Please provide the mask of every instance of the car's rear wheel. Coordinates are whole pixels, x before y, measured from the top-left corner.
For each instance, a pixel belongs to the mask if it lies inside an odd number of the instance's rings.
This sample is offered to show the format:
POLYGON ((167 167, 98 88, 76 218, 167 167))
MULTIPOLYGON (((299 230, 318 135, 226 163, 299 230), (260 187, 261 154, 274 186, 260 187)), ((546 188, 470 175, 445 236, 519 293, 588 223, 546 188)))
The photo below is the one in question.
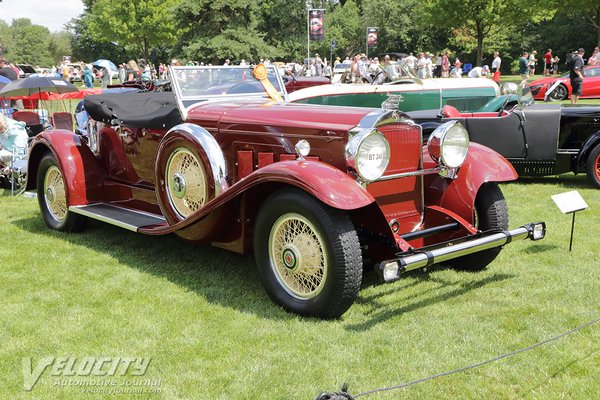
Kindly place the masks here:
MULTIPOLYGON (((476 198, 474 214, 475 218, 475 227, 482 231, 495 230, 501 230, 503 231, 508 229, 508 209, 503 195, 499 187, 496 183, 486 183, 480 188, 476 198)), ((501 251, 501 247, 497 247, 461 257, 445 262, 451 267, 462 270, 477 271, 485 269, 498 255, 501 251)))
POLYGON ((555 101, 561 101, 567 98, 568 96, 568 90, 565 85, 561 84, 560 84, 550 93, 548 97, 552 100, 555 101))
POLYGON ((587 174, 588 178, 591 182, 596 188, 600 188, 600 144, 598 144, 591 151, 587 161, 587 174))
POLYGON ((351 221, 346 213, 330 208, 304 192, 294 189, 284 189, 272 195, 262 206, 257 217, 254 234, 254 251, 259 274, 267 292, 272 299, 287 310, 304 315, 326 318, 335 318, 341 316, 353 303, 359 290, 362 277, 362 259, 358 237, 351 221))
POLYGON ((42 217, 47 226, 55 230, 76 232, 84 229, 87 221, 85 217, 74 213, 68 210, 67 191, 63 175, 59 165, 55 158, 52 154, 47 154, 40 162, 36 179, 38 199, 42 217))

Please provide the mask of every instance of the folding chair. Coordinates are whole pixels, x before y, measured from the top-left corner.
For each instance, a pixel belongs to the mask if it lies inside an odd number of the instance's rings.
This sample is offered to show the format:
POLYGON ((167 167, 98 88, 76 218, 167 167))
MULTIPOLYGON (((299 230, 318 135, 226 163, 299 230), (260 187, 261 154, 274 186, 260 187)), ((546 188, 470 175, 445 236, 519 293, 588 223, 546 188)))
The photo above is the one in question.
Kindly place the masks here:
POLYGON ((23 122, 27 125, 38 125, 42 122, 40 122, 40 118, 38 113, 33 111, 17 111, 12 114, 12 119, 23 122))
POLYGON ((63 129, 73 131, 73 118, 70 112, 54 112, 51 117, 51 122, 52 126, 56 129, 63 129))

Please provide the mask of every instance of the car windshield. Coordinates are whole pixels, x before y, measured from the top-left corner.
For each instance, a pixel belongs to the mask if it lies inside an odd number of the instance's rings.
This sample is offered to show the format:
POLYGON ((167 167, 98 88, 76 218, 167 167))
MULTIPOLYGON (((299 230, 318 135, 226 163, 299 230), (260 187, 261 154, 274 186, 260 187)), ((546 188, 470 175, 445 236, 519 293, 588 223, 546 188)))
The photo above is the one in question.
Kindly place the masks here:
MULTIPOLYGON (((183 101, 201 100, 215 97, 230 96, 255 96, 267 97, 268 95, 261 81, 254 77, 252 67, 230 66, 193 66, 191 67, 171 67, 171 80, 177 94, 183 101)), ((268 65, 267 70, 267 80, 281 96, 285 97, 285 90, 280 76, 274 65, 268 65)))

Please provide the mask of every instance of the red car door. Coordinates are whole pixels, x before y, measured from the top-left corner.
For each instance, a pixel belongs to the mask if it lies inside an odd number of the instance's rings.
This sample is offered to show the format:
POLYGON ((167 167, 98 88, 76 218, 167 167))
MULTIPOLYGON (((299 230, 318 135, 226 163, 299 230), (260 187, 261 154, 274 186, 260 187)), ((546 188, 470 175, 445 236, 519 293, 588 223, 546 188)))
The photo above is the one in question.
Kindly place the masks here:
POLYGON ((584 80, 583 87, 582 97, 595 98, 600 98, 600 67, 595 67, 591 68, 585 68, 585 76, 584 80))

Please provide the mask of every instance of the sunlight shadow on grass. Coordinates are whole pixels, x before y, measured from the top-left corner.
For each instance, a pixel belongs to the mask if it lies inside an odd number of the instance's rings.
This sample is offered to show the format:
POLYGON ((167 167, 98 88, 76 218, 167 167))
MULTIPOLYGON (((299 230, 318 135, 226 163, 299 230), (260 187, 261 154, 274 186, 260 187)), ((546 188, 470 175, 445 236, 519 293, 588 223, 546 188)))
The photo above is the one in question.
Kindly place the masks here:
POLYGON ((553 251, 560 248, 557 246, 553 244, 540 243, 540 244, 533 245, 525 248, 526 249, 521 250, 522 252, 530 254, 535 254, 544 253, 549 251, 553 251))
POLYGON ((244 312, 252 313, 264 318, 275 319, 288 319, 296 317, 271 302, 261 284, 252 256, 243 256, 207 245, 192 245, 179 240, 175 235, 163 236, 147 236, 131 232, 93 220, 89 221, 87 230, 81 233, 63 233, 49 230, 38 216, 14 221, 13 224, 24 231, 60 239, 73 245, 104 254, 116 259, 125 266, 166 279, 171 282, 194 292, 207 301, 244 312))
MULTIPOLYGON (((377 299, 386 296, 374 296, 371 298, 363 299, 359 298, 358 302, 369 305, 372 310, 381 311, 376 313, 366 321, 358 324, 353 324, 346 326, 346 329, 353 331, 366 331, 378 324, 382 323, 401 314, 409 313, 464 294, 468 292, 482 287, 488 284, 514 278, 516 275, 504 274, 493 274, 482 279, 465 283, 443 283, 443 281, 436 280, 436 282, 442 282, 441 286, 430 291, 440 291, 443 287, 454 286, 459 286, 449 291, 432 296, 423 299, 411 302, 399 308, 394 308, 387 304, 383 305, 377 299)), ((394 292, 402 289, 396 287, 394 292)), ((386 293, 391 294, 391 290, 386 293)))

